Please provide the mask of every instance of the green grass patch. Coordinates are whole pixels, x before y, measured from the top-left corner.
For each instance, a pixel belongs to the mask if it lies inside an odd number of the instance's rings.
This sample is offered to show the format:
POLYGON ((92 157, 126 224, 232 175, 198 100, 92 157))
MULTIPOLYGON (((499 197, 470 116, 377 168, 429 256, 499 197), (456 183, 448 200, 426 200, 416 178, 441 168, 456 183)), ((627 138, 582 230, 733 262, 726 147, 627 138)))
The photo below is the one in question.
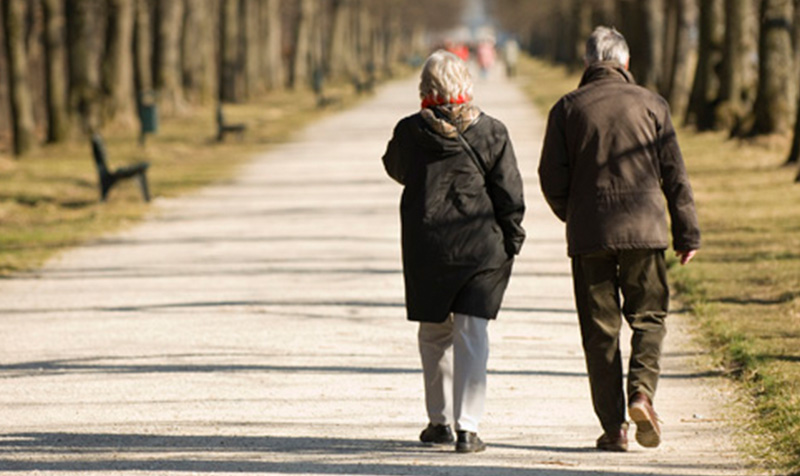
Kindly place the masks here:
MULTIPOLYGON (((743 445, 767 467, 783 474, 800 475, 800 184, 792 183, 797 170, 781 166, 786 156, 785 140, 731 141, 722 133, 699 134, 684 128, 678 132, 695 194, 703 237, 703 248, 687 267, 671 266, 670 271, 674 290, 682 302, 689 307, 698 325, 698 332, 708 349, 712 349, 718 365, 750 395, 756 417, 752 430, 758 439, 767 444, 743 445)), ((534 60, 525 60, 521 69, 520 81, 542 111, 546 112, 561 95, 575 88, 579 77, 562 69, 534 60)))
MULTIPOLYGON (((36 268, 58 252, 136 223, 153 208, 143 203, 137 182, 133 180, 122 182, 113 188, 106 203, 99 203, 98 179, 88 138, 57 145, 45 146, 19 160, 0 153, 0 276, 36 268)), ((138 144, 138 125, 106 127, 102 132, 110 168, 144 160, 150 162, 148 177, 153 198, 178 196, 209 184, 230 178, 248 158, 286 140, 299 129, 321 116, 346 108, 359 99, 350 84, 342 84, 329 87, 326 94, 339 100, 336 104, 323 109, 316 108, 316 99, 310 91, 287 91, 271 93, 254 102, 224 106, 226 123, 246 123, 247 129, 240 141, 234 134, 221 143, 216 142, 216 116, 214 106, 193 107, 176 117, 161 117, 158 134, 149 136, 144 147, 138 144)))

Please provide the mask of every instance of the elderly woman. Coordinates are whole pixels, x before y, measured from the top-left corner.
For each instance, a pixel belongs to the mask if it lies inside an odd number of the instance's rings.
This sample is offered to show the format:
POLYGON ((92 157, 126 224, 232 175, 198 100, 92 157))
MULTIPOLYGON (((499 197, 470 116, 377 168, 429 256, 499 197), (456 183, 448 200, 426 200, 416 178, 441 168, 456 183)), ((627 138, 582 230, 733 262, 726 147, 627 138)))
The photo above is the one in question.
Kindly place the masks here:
POLYGON ((482 113, 472 102, 472 82, 465 63, 453 54, 440 50, 432 54, 423 66, 420 85, 421 111, 398 122, 383 159, 387 173, 404 187, 401 203, 402 242, 407 318, 420 323, 418 337, 424 377, 426 406, 430 424, 419 435, 422 442, 430 444, 454 443, 451 424, 457 431, 456 452, 475 452, 485 450, 485 445, 477 435, 478 425, 484 410, 488 348, 487 322, 496 318, 510 277, 514 256, 519 253, 525 236, 521 223, 524 212, 522 183, 508 132, 501 122, 482 113))

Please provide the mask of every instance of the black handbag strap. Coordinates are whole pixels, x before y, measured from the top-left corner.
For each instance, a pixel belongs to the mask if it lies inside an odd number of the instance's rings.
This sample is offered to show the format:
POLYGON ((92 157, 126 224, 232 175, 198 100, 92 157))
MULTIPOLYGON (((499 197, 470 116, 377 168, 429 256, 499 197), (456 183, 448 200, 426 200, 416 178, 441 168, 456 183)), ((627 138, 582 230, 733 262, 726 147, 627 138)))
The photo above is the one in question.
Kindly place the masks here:
POLYGON ((463 136, 457 129, 457 136, 462 146, 478 168, 481 173, 485 178, 488 172, 486 166, 475 149, 472 146, 463 136))
POLYGON ((433 113, 439 118, 445 121, 454 127, 459 141, 464 149, 477 167, 482 176, 486 176, 488 172, 487 167, 477 152, 461 133, 456 124, 454 124, 452 120, 436 108, 434 108, 433 113))

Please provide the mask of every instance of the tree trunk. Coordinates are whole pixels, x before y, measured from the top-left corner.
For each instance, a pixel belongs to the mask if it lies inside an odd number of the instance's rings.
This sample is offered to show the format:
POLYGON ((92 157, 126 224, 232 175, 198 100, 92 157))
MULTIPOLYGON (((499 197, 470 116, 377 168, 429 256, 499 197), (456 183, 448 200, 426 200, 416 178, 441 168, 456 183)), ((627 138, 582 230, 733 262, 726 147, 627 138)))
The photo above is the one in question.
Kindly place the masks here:
POLYGON ((720 80, 718 72, 722 56, 722 46, 724 34, 722 16, 722 0, 700 0, 699 30, 699 52, 698 63, 687 113, 686 122, 695 125, 698 130, 709 130, 715 128, 715 109, 719 99, 720 80))
POLYGON ((220 95, 221 101, 236 102, 242 101, 242 89, 240 69, 239 40, 239 0, 222 0, 221 45, 221 62, 220 95))
POLYGON ((691 84, 692 74, 696 66, 697 56, 696 45, 692 40, 692 33, 697 22, 697 10, 694 0, 676 0, 677 8, 677 18, 671 70, 667 96, 673 117, 681 119, 685 118, 691 92, 691 84))
POLYGON ((285 85, 285 70, 283 60, 282 34, 281 21, 280 0, 263 0, 260 11, 261 19, 263 48, 262 55, 262 64, 266 87, 271 90, 282 89, 285 85))
POLYGON ((312 78, 318 74, 320 78, 324 76, 327 48, 325 47, 326 33, 329 29, 326 23, 327 18, 323 13, 320 6, 315 6, 313 15, 310 45, 310 65, 312 78))
POLYGON ((573 0, 573 36, 571 42, 573 53, 573 57, 570 66, 576 69, 580 69, 584 66, 585 48, 586 41, 592 32, 592 3, 581 0, 573 0))
POLYGON ((103 83, 107 97, 105 103, 105 119, 110 120, 116 119, 125 124, 131 125, 134 121, 134 104, 133 45, 134 9, 133 0, 109 0, 109 23, 106 56, 105 54, 103 83))
POLYGON ((30 90, 25 39, 25 21, 27 10, 26 2, 20 1, 2 1, 4 28, 6 35, 6 52, 8 60, 8 77, 10 97, 10 108, 13 133, 13 149, 15 154, 19 156, 23 155, 35 148, 36 142, 32 95, 30 90))
POLYGON ((664 39, 665 9, 664 0, 645 0, 643 7, 645 33, 644 37, 647 50, 645 76, 640 78, 641 84, 650 89, 656 91, 660 90, 662 85, 662 72, 664 48, 664 39))
POLYGON ((71 110, 77 112, 86 133, 96 130, 100 123, 99 115, 101 95, 100 84, 100 60, 104 25, 102 11, 103 5, 100 0, 67 0, 67 19, 69 43, 70 93, 70 100, 71 110))
MULTIPOLYGON (((800 102, 798 102, 796 110, 797 112, 795 123, 791 150, 788 157, 786 161, 786 165, 797 164, 800 160, 800 102)), ((800 175, 797 176, 800 178, 800 175)))
POLYGON ((47 138, 48 142, 55 143, 65 141, 69 134, 69 116, 67 108, 67 86, 65 76, 67 72, 66 51, 65 13, 62 0, 43 0, 46 26, 45 31, 46 71, 47 78, 46 97, 48 116, 48 127, 47 138))
POLYGON ((755 108, 755 122, 750 134, 759 134, 786 133, 790 131, 791 122, 794 118, 795 97, 793 76, 794 68, 791 36, 792 6, 791 0, 763 0, 761 8, 761 29, 759 45, 759 82, 755 108))
POLYGON ((385 17, 386 28, 383 33, 384 51, 384 65, 385 73, 390 77, 394 76, 394 67, 399 61, 399 52, 401 48, 402 32, 402 27, 399 18, 399 12, 394 10, 385 17))
POLYGON ((644 8, 639 0, 620 0, 619 7, 620 31, 625 37, 629 46, 630 52, 630 71, 637 83, 642 84, 647 76, 648 62, 648 49, 649 41, 646 37, 646 29, 644 23, 644 8))
POLYGON ((592 20, 592 25, 600 25, 609 26, 616 23, 616 0, 596 0, 594 4, 592 20))
POLYGON ((717 116, 720 122, 720 127, 727 128, 733 131, 738 131, 746 114, 746 110, 743 101, 744 77, 746 70, 749 52, 746 41, 747 28, 746 24, 750 14, 749 10, 752 4, 752 0, 725 0, 725 38, 720 91, 720 104, 717 116))
POLYGON ((186 0, 183 34, 181 38, 182 46, 181 62, 184 96, 192 102, 209 103, 214 99, 216 91, 216 76, 215 43, 216 38, 215 17, 218 10, 214 8, 215 0, 186 0))
POLYGON ((153 92, 152 54, 153 50, 152 31, 152 7, 151 0, 136 0, 135 41, 134 49, 135 59, 134 63, 135 69, 135 86, 139 94, 153 92))
POLYGON ((573 45, 573 35, 569 27, 572 13, 568 5, 560 2, 554 8, 554 16, 553 25, 558 25, 553 32, 552 40, 552 53, 554 62, 567 65, 574 64, 575 47, 573 45))
POLYGON ((259 46, 260 29, 259 0, 242 0, 242 8, 241 8, 243 31, 241 38, 242 63, 244 66, 245 97, 252 97, 256 96, 264 91, 264 84, 261 74, 262 67, 261 62, 262 57, 259 46))
POLYGON ((180 58, 183 17, 183 3, 177 0, 157 2, 158 8, 155 84, 162 109, 166 115, 179 113, 183 108, 183 101, 180 58))
POLYGON ((337 78, 347 77, 353 68, 352 65, 352 52, 348 47, 349 21, 351 14, 351 0, 336 0, 333 6, 333 11, 330 38, 328 42, 329 46, 328 59, 329 57, 329 72, 332 77, 337 78))
POLYGON ((294 48, 292 72, 290 82, 290 86, 295 90, 298 86, 310 84, 310 61, 312 29, 315 5, 313 0, 301 0, 300 9, 295 27, 294 42, 294 48))
MULTIPOLYGON (((795 68, 795 77, 800 79, 800 2, 796 1, 794 8, 794 27, 792 31, 792 37, 794 50, 795 68)), ((798 102, 796 106, 796 113, 791 151, 786 161, 786 165, 797 164, 800 160, 800 96, 798 96, 798 102)), ((798 173, 796 181, 800 183, 800 173, 798 173)))
POLYGON ((665 98, 669 96, 672 85, 674 73, 673 69, 675 61, 675 50, 677 46, 677 38, 680 19, 680 0, 665 0, 665 14, 664 37, 663 61, 661 66, 662 80, 659 85, 659 93, 665 98))

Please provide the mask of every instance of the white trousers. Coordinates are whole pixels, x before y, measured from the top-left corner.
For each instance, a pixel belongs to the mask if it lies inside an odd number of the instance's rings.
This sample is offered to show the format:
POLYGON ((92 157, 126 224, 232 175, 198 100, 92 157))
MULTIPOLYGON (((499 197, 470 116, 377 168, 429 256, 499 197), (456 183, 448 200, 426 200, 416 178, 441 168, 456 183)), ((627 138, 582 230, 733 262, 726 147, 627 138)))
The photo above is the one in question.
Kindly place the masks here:
POLYGON ((443 323, 420 323, 418 338, 424 376, 426 408, 430 422, 434 424, 455 424, 455 429, 476 432, 484 412, 486 389, 486 375, 489 350, 488 327, 488 319, 452 313, 443 323))

